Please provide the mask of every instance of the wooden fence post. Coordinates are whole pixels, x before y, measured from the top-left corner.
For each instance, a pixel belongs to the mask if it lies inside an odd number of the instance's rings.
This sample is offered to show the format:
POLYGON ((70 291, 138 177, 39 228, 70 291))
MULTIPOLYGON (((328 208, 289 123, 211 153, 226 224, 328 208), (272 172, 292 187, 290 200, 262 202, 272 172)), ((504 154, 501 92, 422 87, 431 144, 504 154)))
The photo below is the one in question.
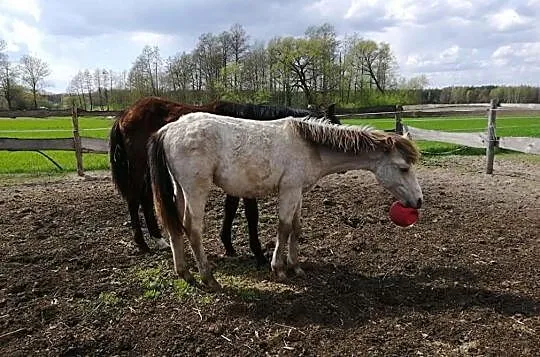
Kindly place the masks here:
POLYGON ((82 149, 81 140, 79 132, 78 117, 77 108, 76 106, 72 108, 72 113, 73 135, 73 139, 76 159, 77 165, 77 174, 80 176, 84 176, 82 149))
POLYGON ((395 108, 395 129, 397 134, 403 135, 402 113, 403 108, 399 105, 396 105, 395 108))
POLYGON ((497 140, 496 133, 496 111, 497 103, 495 99, 491 99, 490 106, 488 113, 488 140, 486 152, 487 161, 486 174, 493 174, 493 166, 494 162, 495 148, 497 140))

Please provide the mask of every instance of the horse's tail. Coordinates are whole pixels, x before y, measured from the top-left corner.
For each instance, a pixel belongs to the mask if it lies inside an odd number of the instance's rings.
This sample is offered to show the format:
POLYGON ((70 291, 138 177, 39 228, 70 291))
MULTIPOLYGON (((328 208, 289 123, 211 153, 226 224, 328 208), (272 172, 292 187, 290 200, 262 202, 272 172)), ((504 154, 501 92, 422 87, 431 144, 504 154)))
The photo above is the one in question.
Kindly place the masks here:
POLYGON ((129 163, 125 147, 123 135, 120 130, 120 123, 121 115, 114 122, 110 132, 109 147, 109 157, 113 182, 122 196, 127 199, 129 192, 129 163))
POLYGON ((175 199, 174 190, 173 178, 169 172, 166 158, 163 146, 163 141, 166 130, 161 130, 151 136, 149 143, 148 150, 149 169, 155 206, 157 215, 165 229, 170 233, 177 234, 184 230, 179 214, 177 204, 178 199, 183 200, 183 195, 182 190, 178 187, 176 200, 175 199))

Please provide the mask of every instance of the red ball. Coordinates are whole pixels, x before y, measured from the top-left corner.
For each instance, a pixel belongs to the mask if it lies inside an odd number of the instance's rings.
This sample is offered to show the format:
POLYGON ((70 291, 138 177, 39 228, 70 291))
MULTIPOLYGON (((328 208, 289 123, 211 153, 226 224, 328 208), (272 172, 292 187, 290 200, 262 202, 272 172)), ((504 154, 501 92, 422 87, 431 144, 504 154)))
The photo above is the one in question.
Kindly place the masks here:
POLYGON ((403 206, 398 200, 391 205, 389 213, 391 220, 397 225, 402 227, 406 227, 412 225, 418 220, 419 216, 419 212, 416 208, 408 207, 403 206))

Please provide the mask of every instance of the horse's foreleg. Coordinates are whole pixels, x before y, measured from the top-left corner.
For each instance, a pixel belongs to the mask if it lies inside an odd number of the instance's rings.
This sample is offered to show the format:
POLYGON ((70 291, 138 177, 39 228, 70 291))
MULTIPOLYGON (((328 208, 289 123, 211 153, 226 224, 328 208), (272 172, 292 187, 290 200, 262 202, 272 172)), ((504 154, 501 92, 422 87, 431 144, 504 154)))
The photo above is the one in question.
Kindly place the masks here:
POLYGON ((257 267, 262 267, 267 265, 268 261, 264 255, 261 246, 258 235, 258 221, 259 215, 257 203, 256 199, 243 198, 244 203, 245 215, 248 225, 249 237, 249 241, 251 250, 255 256, 257 263, 257 267))
POLYGON ((189 238, 191 247, 196 260, 201 277, 201 279, 206 285, 215 290, 219 290, 221 287, 212 274, 211 268, 206 256, 202 242, 202 237, 204 213, 205 206, 208 195, 210 184, 208 181, 208 185, 200 186, 191 190, 186 190, 183 192, 189 192, 189 196, 185 200, 188 202, 184 221, 184 225, 189 238))
POLYGON ((292 231, 293 225, 293 218, 301 201, 301 190, 288 190, 280 192, 279 201, 279 224, 277 238, 271 264, 272 269, 277 275, 278 279, 282 280, 286 278, 284 252, 287 241, 292 231))
POLYGON ((294 213, 292 225, 292 231, 289 237, 288 253, 287 262, 289 268, 293 269, 296 275, 300 276, 304 276, 305 274, 298 262, 298 240, 300 236, 301 232, 301 202, 300 202, 295 213, 294 213))
POLYGON ((233 196, 227 195, 225 199, 225 203, 224 218, 220 237, 224 245, 226 252, 226 256, 235 256, 236 254, 232 244, 231 233, 233 221, 237 211, 239 203, 239 198, 233 196))
POLYGON ((160 249, 168 249, 169 245, 166 241, 162 236, 157 220, 155 216, 153 203, 152 192, 150 183, 146 183, 144 191, 141 197, 141 203, 147 227, 150 235, 155 239, 156 243, 160 249))
POLYGON ((139 216, 139 199, 129 198, 127 203, 131 221, 131 225, 133 233, 134 240, 138 247, 140 251, 145 252, 150 252, 150 249, 144 239, 143 232, 142 234, 141 224, 139 216))

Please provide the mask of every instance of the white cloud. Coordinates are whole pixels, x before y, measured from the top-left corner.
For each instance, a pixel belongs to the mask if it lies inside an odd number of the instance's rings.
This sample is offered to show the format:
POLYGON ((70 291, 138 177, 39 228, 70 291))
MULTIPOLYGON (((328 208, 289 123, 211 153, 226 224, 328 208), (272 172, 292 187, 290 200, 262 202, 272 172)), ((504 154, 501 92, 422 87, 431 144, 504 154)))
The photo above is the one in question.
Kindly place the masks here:
POLYGON ((41 12, 38 0, 0 0, 0 12, 8 12, 13 13, 19 15, 30 15, 36 22, 40 20, 41 12))
POLYGON ((488 21, 491 27, 499 31, 505 31, 513 29, 518 28, 531 22, 532 20, 531 18, 518 14, 515 9, 507 8, 499 11, 499 12, 489 15, 488 16, 488 21))
POLYGON ((138 45, 142 45, 159 46, 159 47, 164 46, 171 44, 174 40, 173 36, 155 33, 147 32, 135 32, 130 35, 130 40, 138 45))
POLYGON ((38 27, 30 25, 22 20, 16 18, 12 19, 2 15, 0 15, 0 37, 6 40, 8 46, 7 48, 8 52, 17 52, 26 49, 27 52, 40 55, 45 52, 42 46, 43 36, 38 27))

